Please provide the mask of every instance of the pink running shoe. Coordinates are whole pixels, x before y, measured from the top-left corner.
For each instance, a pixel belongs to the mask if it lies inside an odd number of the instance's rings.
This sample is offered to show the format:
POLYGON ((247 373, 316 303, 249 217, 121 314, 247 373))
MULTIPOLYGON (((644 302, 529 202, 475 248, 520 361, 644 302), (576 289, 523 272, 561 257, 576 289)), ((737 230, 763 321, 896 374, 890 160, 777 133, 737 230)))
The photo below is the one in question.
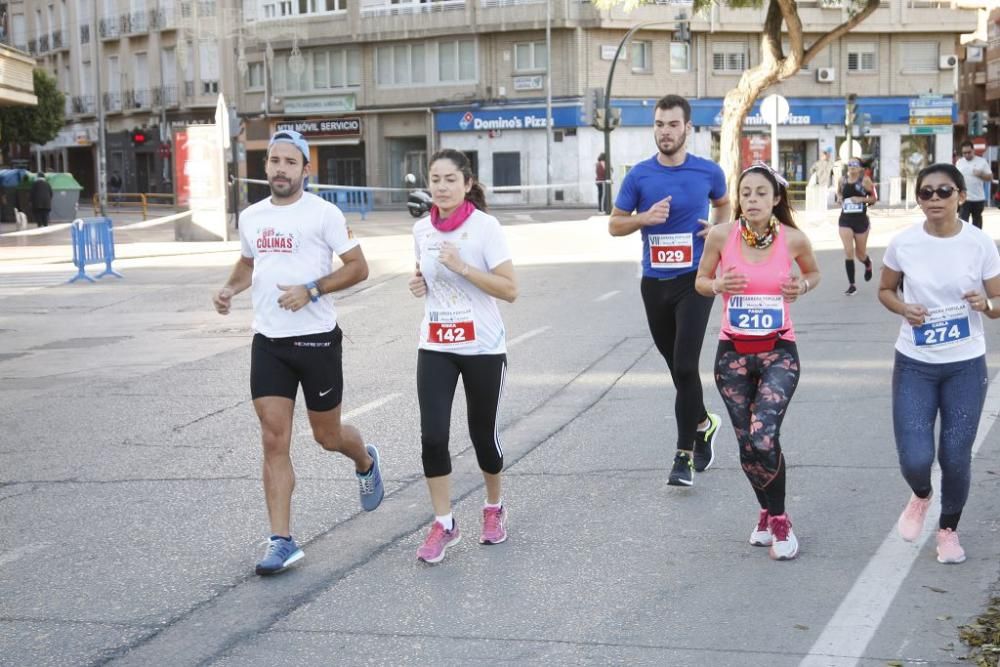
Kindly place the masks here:
POLYGON ((932 495, 922 499, 911 493, 911 498, 898 520, 897 525, 898 532, 903 539, 911 542, 917 540, 921 533, 930 504, 932 495))
POLYGON ((445 530, 441 523, 435 520, 432 524, 430 531, 422 546, 417 550, 417 559, 429 563, 437 563, 444 559, 447 548, 453 546, 459 542, 461 537, 457 522, 453 522, 453 530, 445 530))
POLYGON ((761 509, 759 515, 759 519, 755 529, 751 534, 749 539, 749 543, 754 546, 768 547, 772 545, 773 539, 769 529, 769 517, 767 509, 761 509))
POLYGON ((965 553, 959 542, 957 533, 948 527, 947 529, 939 529, 937 533, 937 559, 939 563, 948 564, 956 564, 964 562, 967 559, 965 553))
POLYGON ((483 523, 481 535, 479 540, 480 544, 498 544, 504 542, 507 538, 507 532, 506 528, 507 518, 507 513, 504 507, 496 508, 484 507, 483 512, 483 523))
POLYGON ((769 527, 773 542, 770 548, 770 557, 775 560, 790 560, 796 558, 799 548, 798 541, 792 530, 792 525, 786 514, 769 517, 769 527))

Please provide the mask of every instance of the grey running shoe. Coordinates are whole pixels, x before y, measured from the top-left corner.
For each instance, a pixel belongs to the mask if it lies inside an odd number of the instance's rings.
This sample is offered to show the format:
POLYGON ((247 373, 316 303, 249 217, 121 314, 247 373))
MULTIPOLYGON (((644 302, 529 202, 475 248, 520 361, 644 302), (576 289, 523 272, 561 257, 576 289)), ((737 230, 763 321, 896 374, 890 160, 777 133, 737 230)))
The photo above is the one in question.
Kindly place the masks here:
POLYGON ((380 505, 384 496, 384 487, 380 472, 379 455, 377 448, 369 443, 365 448, 373 460, 372 468, 366 475, 356 474, 358 479, 361 505, 364 511, 373 511, 380 505))
POLYGON ((270 575, 282 572, 293 563, 304 557, 304 552, 300 549, 292 538, 286 539, 273 535, 269 540, 267 551, 263 559, 257 563, 255 570, 257 575, 270 575))
POLYGON ((693 463, 691 457, 687 454, 679 451, 675 456, 672 470, 670 474, 668 484, 675 486, 693 486, 693 463))

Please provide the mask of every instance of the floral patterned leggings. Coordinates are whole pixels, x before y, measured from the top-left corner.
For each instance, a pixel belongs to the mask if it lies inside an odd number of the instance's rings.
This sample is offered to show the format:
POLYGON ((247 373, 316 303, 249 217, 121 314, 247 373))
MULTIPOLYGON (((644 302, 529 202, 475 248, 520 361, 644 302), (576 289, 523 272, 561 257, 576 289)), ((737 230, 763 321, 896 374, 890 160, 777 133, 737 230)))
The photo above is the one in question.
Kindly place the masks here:
POLYGON ((785 480, 785 465, 779 438, 780 428, 789 402, 796 389, 800 374, 799 359, 795 343, 780 339, 772 351, 747 354, 739 354, 730 341, 720 341, 716 357, 715 374, 716 385, 727 408, 739 446, 741 465, 755 492, 762 508, 772 515, 784 514, 785 480))

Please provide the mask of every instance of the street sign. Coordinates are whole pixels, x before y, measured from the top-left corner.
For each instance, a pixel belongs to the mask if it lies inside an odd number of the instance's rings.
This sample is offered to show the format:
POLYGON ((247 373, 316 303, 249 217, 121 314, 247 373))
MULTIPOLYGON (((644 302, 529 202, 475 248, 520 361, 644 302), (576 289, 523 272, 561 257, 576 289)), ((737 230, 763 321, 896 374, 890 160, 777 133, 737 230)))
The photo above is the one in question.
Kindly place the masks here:
POLYGON ((770 124, 783 123, 787 121, 790 113, 790 106, 787 100, 784 96, 776 94, 770 94, 763 99, 761 103, 760 110, 761 116, 770 124))
POLYGON ((937 95, 924 95, 911 99, 909 103, 909 117, 910 135, 948 134, 952 132, 952 123, 953 103, 952 99, 937 95))

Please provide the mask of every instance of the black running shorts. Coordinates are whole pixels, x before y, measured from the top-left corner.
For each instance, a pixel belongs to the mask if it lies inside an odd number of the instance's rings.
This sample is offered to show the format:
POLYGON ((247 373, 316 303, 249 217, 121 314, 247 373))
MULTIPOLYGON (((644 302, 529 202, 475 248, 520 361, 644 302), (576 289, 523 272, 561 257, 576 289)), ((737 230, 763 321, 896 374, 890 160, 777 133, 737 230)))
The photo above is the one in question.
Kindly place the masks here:
POLYGON ((286 338, 268 338, 259 333, 254 336, 252 345, 250 381, 252 399, 270 396, 279 396, 295 400, 299 384, 301 384, 307 408, 313 411, 329 411, 339 406, 342 400, 343 386, 342 357, 342 332, 338 325, 331 332, 286 338))
POLYGON ((854 234, 863 234, 869 231, 870 223, 868 216, 865 214, 842 214, 839 219, 838 226, 842 228, 848 228, 852 230, 854 234))

